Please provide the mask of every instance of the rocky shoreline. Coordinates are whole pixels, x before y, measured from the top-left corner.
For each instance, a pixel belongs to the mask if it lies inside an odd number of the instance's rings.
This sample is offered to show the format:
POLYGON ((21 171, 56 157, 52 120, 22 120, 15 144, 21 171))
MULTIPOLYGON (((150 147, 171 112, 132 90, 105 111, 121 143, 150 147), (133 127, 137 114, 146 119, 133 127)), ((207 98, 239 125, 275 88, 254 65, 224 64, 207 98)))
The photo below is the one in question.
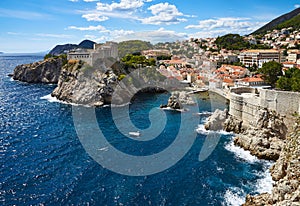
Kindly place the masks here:
POLYGON ((253 126, 245 125, 241 121, 228 114, 227 110, 224 111, 216 110, 214 114, 210 117, 205 125, 205 129, 216 130, 223 129, 228 132, 233 132, 237 134, 234 140, 235 144, 249 151, 253 155, 261 159, 272 160, 277 162, 270 168, 271 175, 275 183, 271 194, 266 193, 255 196, 247 195, 246 201, 244 206, 273 205, 300 205, 300 140, 300 117, 297 121, 290 133, 288 133, 288 129, 283 118, 274 111, 270 111, 267 109, 261 109, 258 113, 257 121, 253 126))
POLYGON ((273 205, 280 206, 285 205, 296 206, 300 206, 300 154, 300 117, 296 122, 292 131, 287 135, 286 142, 283 147, 281 151, 278 159, 274 165, 270 168, 272 178, 275 182, 273 186, 272 194, 266 193, 255 196, 247 195, 246 200, 245 206, 273 205))
POLYGON ((191 96, 186 93, 188 92, 182 91, 174 91, 176 92, 172 92, 167 104, 165 105, 161 105, 160 108, 169 108, 175 110, 180 110, 178 111, 184 110, 184 105, 194 105, 195 103, 195 102, 191 96))
POLYGON ((82 61, 76 60, 67 60, 63 58, 48 58, 48 59, 30 64, 24 64, 16 67, 12 76, 14 80, 31 83, 36 83, 57 84, 57 86, 51 94, 51 96, 56 98, 61 101, 72 104, 91 106, 101 106, 108 104, 122 105, 130 102, 134 95, 140 92, 147 93, 160 93, 167 91, 155 83, 155 80, 160 80, 162 77, 155 73, 156 74, 142 74, 138 76, 134 72, 122 81, 121 77, 133 72, 129 69, 128 71, 119 64, 114 65, 115 61, 108 59, 99 59, 96 66, 92 67, 82 61), (150 86, 149 83, 150 80, 154 82, 150 86), (148 88, 144 85, 149 85, 148 88))
POLYGON ((29 64, 23 64, 16 67, 12 76, 14 80, 18 80, 23 82, 34 83, 36 83, 57 84, 60 75, 61 69, 63 65, 65 60, 62 58, 50 58, 43 61, 36 62, 29 64))

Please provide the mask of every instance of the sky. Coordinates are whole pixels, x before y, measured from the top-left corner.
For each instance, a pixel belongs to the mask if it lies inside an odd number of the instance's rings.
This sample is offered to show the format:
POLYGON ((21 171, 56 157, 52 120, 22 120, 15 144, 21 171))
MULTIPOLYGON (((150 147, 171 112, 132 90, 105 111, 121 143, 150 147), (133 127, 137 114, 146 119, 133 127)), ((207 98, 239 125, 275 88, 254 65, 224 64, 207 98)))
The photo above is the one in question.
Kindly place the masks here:
POLYGON ((300 0, 250 0, 246 1, 242 0, 173 0, 117 0, 113 1, 107 0, 0 0, 0 52, 13 53, 46 52, 58 44, 72 43, 77 44, 85 39, 89 39, 99 43, 107 41, 120 41, 137 39, 148 41, 152 43, 163 42, 172 42, 178 40, 188 39, 192 37, 196 38, 215 37, 231 33, 237 33, 241 35, 249 34, 275 18, 296 8, 300 7, 300 0))

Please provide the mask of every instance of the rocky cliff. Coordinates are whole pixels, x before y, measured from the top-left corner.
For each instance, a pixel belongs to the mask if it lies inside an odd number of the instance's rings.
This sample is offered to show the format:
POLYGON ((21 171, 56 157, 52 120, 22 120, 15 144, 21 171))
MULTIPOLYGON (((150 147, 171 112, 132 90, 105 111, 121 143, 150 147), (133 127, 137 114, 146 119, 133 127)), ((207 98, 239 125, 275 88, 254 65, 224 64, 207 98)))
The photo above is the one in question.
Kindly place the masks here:
POLYGON ((67 102, 92 106, 101 106, 106 103, 110 103, 110 99, 115 87, 118 82, 117 77, 112 71, 103 69, 97 69, 88 65, 81 61, 69 61, 62 69, 56 89, 52 93, 52 95, 60 100, 67 102))
MULTIPOLYGON (((150 68, 146 70, 147 74, 144 74, 142 70, 136 72, 132 72, 126 78, 126 71, 122 71, 122 69, 116 67, 106 60, 98 61, 96 66, 90 66, 81 61, 71 60, 62 69, 56 89, 52 93, 53 96, 60 100, 70 103, 92 106, 101 106, 105 104, 116 104, 120 105, 129 103, 136 93, 141 92, 163 92, 164 90, 155 86, 157 84, 150 84, 149 80, 154 81, 156 77, 161 78, 151 73, 151 69, 150 68)), ((154 68, 153 71, 157 71, 154 68)))
POLYGON ((247 195, 244 206, 263 206, 270 205, 280 206, 285 205, 296 206, 300 205, 300 125, 300 117, 296 122, 293 129, 287 134, 288 131, 283 118, 274 111, 271 111, 267 109, 260 109, 254 119, 257 119, 255 126, 243 125, 243 122, 230 115, 225 121, 224 118, 226 111, 217 111, 210 117, 208 122, 210 127, 214 127, 212 123, 217 122, 216 125, 223 126, 224 130, 237 133, 234 143, 240 146, 259 158, 270 160, 276 160, 276 162, 270 169, 272 178, 275 182, 271 194, 265 193, 255 196, 247 195))
POLYGON ((247 195, 245 206, 273 205, 279 206, 286 205, 296 206, 300 205, 300 142, 300 119, 298 119, 295 124, 293 131, 287 135, 286 143, 280 153, 279 158, 273 166, 272 165, 271 171, 272 177, 275 182, 273 189, 271 194, 267 193, 262 194, 255 196, 247 195))
POLYGON ((57 83, 60 75, 61 69, 64 63, 64 59, 62 58, 50 58, 43 61, 33 63, 29 64, 23 64, 18 66, 14 69, 13 78, 15 80, 17 80, 30 83, 57 83))
POLYGON ((240 121, 232 117, 227 120, 224 125, 224 129, 227 131, 231 131, 239 133, 234 141, 236 145, 240 146, 246 150, 249 150, 251 154, 256 156, 261 159, 272 160, 277 160, 282 148, 285 143, 285 139, 287 132, 287 128, 284 122, 283 118, 274 111, 270 111, 267 109, 260 109, 257 114, 258 117, 252 118, 257 120, 253 126, 245 125, 240 121))
POLYGON ((226 108, 224 111, 218 109, 206 120, 208 121, 204 124, 206 130, 210 130, 215 131, 222 130, 224 127, 225 122, 229 115, 228 112, 228 111, 226 108))

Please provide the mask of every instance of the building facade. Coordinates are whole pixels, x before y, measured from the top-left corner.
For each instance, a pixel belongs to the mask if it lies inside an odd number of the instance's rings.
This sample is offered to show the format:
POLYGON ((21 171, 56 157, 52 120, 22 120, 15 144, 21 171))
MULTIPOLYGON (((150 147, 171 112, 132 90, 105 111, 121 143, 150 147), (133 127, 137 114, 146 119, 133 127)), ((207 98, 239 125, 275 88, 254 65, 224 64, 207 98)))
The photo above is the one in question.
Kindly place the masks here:
POLYGON ((92 66, 97 61, 95 60, 102 59, 111 57, 117 59, 118 59, 118 44, 114 42, 109 41, 104 44, 94 44, 94 48, 92 49, 80 49, 80 48, 70 52, 67 55, 67 59, 70 60, 81 60, 92 66))
POLYGON ((271 49, 267 49, 269 50, 245 50, 241 52, 239 58, 240 58, 240 62, 247 67, 252 67, 255 65, 259 68, 261 68, 264 62, 265 63, 271 61, 275 61, 281 63, 282 56, 282 52, 279 50, 271 49))

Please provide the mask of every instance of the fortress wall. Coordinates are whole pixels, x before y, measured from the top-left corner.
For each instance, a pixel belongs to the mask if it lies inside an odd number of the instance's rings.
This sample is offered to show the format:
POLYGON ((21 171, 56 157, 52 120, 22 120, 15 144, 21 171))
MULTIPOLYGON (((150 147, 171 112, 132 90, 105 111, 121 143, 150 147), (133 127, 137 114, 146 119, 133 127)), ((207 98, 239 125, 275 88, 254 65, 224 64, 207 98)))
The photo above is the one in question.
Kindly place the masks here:
POLYGON ((254 89, 250 88, 233 88, 229 96, 230 100, 229 113, 238 119, 242 120, 247 125, 253 125, 256 123, 258 115, 257 115, 259 110, 265 108, 272 110, 274 110, 281 115, 291 115, 297 112, 300 114, 300 93, 294 92, 289 92, 272 90, 262 89, 258 91, 254 89))
POLYGON ((295 113, 299 113, 300 105, 300 93, 296 92, 277 91, 275 90, 261 90, 260 92, 261 102, 264 106, 268 106, 271 109, 282 115, 290 115, 295 113))

